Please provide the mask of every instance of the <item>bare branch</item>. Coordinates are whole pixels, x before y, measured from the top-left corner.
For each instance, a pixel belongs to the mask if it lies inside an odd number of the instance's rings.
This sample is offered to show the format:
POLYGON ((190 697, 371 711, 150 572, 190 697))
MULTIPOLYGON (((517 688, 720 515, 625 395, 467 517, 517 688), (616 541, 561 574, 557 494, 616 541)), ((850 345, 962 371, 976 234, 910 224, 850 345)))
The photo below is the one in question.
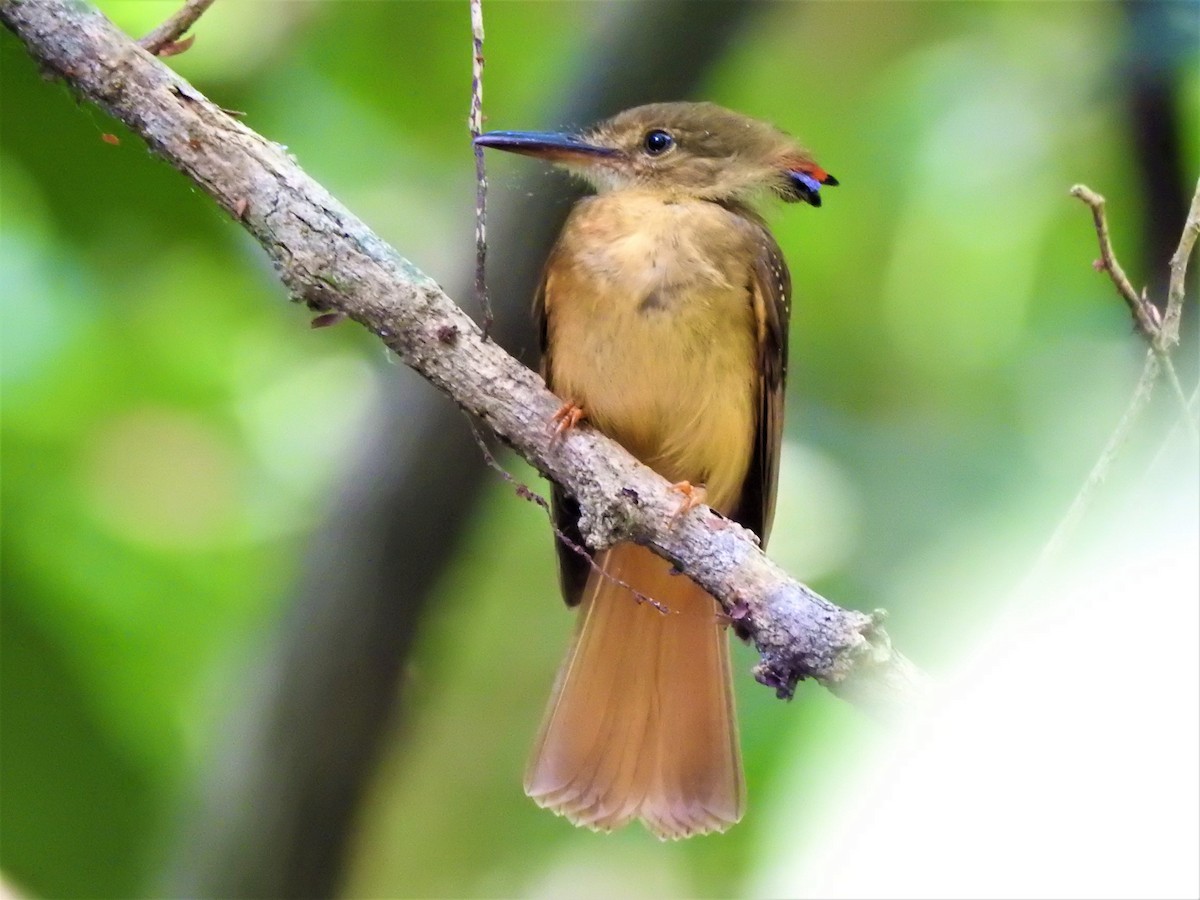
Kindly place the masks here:
MULTIPOLYGON (((1155 345, 1162 359, 1178 344, 1185 289, 1186 277, 1190 256, 1200 231, 1200 180, 1198 180, 1178 246, 1169 263, 1170 273, 1166 308, 1155 345)), ((1200 442, 1200 433, 1195 418, 1194 407, 1195 393, 1188 399, 1173 366, 1168 365, 1166 372, 1172 388, 1183 407, 1183 427, 1188 430, 1194 444, 1200 442)))
POLYGON ((182 8, 138 42, 141 47, 151 54, 157 56, 177 55, 190 47, 195 38, 189 38, 185 41, 179 40, 195 23, 212 4, 215 0, 187 0, 182 8))
POLYGON ((1171 391, 1179 405, 1180 411, 1180 422, 1188 434, 1193 446, 1200 445, 1200 431, 1190 411, 1190 403, 1174 366, 1167 351, 1161 347, 1157 343, 1153 349, 1160 364, 1164 370, 1166 379, 1171 391))
POLYGON ((1086 204, 1091 210, 1100 248, 1101 256, 1097 267, 1108 273, 1119 294, 1129 308, 1139 332, 1152 342, 1157 335, 1160 323, 1157 310, 1134 289, 1116 258, 1111 242, 1105 211, 1105 198, 1084 185, 1080 184, 1071 188, 1070 193, 1086 204))
POLYGON ((143 53, 101 14, 73 0, 0 0, 0 21, 16 33, 39 62, 143 137, 151 148, 201 187, 264 247, 290 294, 319 312, 341 312, 373 332, 404 361, 484 423, 546 475, 561 484, 581 502, 581 532, 594 548, 629 539, 651 546, 713 594, 750 634, 762 657, 754 674, 782 697, 790 697, 799 679, 814 678, 852 701, 892 716, 924 695, 927 677, 892 647, 877 617, 840 608, 789 577, 760 551, 754 535, 702 506, 671 525, 677 503, 666 481, 608 439, 584 427, 553 443, 546 423, 560 404, 540 378, 484 336, 474 322, 430 279, 392 249, 299 168, 283 150, 236 121, 165 66, 143 53))
MULTIPOLYGON (((1174 423, 1162 441, 1147 469, 1148 473, 1158 471, 1171 448, 1176 442, 1185 422, 1181 420, 1174 423)), ((1194 426, 1200 413, 1200 385, 1193 392, 1188 400, 1188 412, 1194 426)))
POLYGON ((1164 350, 1170 350, 1179 340, 1179 330, 1185 290, 1186 273, 1191 253, 1200 231, 1200 180, 1198 180, 1185 225, 1176 251, 1170 261, 1170 277, 1166 310, 1164 315, 1160 338, 1160 344, 1164 350))
POLYGON ((1153 388, 1159 374, 1158 356, 1152 350, 1147 353, 1143 370, 1127 407, 1068 510, 1043 548, 1027 581, 1030 585, 1036 583, 1058 557, 1088 508, 1096 491, 1104 482, 1122 447, 1132 432, 1153 394, 1153 388))
MULTIPOLYGON (((1140 333, 1149 341, 1150 349, 1130 402, 1068 510, 1043 548, 1025 583, 1036 583, 1058 556, 1082 518, 1099 486, 1104 482, 1121 449, 1151 399, 1158 376, 1164 371, 1182 410, 1181 423, 1196 443, 1198 434, 1193 411, 1199 387, 1190 401, 1185 394, 1169 355, 1170 348, 1177 344, 1188 258, 1200 230, 1200 182, 1176 252, 1171 261, 1171 275, 1166 312, 1160 319, 1154 306, 1134 292, 1112 251, 1104 209, 1104 198, 1083 185, 1075 185, 1069 192, 1091 207, 1102 254, 1102 265, 1109 273, 1119 293, 1132 310, 1140 333)), ((1175 434, 1173 428, 1166 442, 1175 434)))
MULTIPOLYGON (((1174 310, 1173 335, 1164 330, 1164 318, 1142 292, 1140 296, 1132 286, 1115 256, 1111 243, 1105 212, 1105 198, 1080 183, 1071 188, 1070 193, 1090 207, 1101 253, 1098 268, 1108 272, 1118 293, 1130 309, 1138 331, 1147 341, 1157 360, 1153 375, 1157 376, 1160 370, 1164 373, 1183 415, 1184 423, 1194 443, 1200 443, 1200 434, 1188 411, 1188 400, 1169 354, 1170 349, 1178 340, 1179 315, 1182 304, 1182 280, 1179 285, 1179 297, 1174 310)), ((1189 218, 1180 247, 1186 242, 1188 251, 1194 239, 1193 217, 1189 218), (1192 241, 1187 241, 1189 232, 1193 233, 1192 241)), ((1174 274, 1176 259, 1172 259, 1172 270, 1174 274)), ((1181 266, 1186 272, 1186 258, 1181 266)))

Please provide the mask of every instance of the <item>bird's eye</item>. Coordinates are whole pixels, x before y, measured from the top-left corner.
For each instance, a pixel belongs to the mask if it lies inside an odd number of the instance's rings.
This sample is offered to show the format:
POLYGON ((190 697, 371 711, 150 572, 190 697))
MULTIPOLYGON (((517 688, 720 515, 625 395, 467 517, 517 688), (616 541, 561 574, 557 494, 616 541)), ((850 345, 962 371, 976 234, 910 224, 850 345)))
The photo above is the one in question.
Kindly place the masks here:
POLYGON ((647 133, 644 139, 644 147, 646 152, 652 156, 656 156, 661 155, 671 149, 675 144, 673 137, 666 131, 660 129, 656 129, 647 133))

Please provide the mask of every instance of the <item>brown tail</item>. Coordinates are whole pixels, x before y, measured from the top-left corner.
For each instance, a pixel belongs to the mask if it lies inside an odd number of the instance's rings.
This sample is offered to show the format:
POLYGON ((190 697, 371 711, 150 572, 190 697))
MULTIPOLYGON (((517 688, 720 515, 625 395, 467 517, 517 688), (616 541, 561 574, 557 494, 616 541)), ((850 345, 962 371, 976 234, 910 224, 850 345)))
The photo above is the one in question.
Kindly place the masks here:
POLYGON ((583 595, 575 637, 562 667, 525 777, 525 790, 536 802, 580 825, 607 832, 638 818, 661 839, 675 839, 725 829, 742 818, 744 790, 726 636, 718 618, 715 600, 685 576, 670 574, 670 564, 638 545, 621 544, 600 555, 597 562, 606 572, 669 609, 666 615, 594 571, 583 595))

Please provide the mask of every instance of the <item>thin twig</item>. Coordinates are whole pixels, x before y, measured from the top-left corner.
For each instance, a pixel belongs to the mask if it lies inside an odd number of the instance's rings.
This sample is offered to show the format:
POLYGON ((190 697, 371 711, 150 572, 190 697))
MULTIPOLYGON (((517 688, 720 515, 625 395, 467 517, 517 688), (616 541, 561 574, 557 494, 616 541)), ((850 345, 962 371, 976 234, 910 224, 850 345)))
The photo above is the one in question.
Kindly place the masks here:
POLYGON ((177 43, 178 39, 187 32, 212 4, 215 0, 187 0, 182 8, 138 42, 141 47, 153 55, 173 55, 190 46, 191 41, 177 43), (173 45, 179 48, 172 52, 167 52, 173 45))
MULTIPOLYGON (((476 255, 475 288, 476 300, 481 308, 483 320, 482 329, 484 340, 489 337, 494 320, 486 283, 486 210, 487 182, 483 147, 473 144, 476 178, 476 255)), ((482 0, 471 0, 470 4, 472 31, 473 58, 472 69, 472 95, 469 122, 470 133, 473 139, 481 135, 483 118, 482 109, 484 57, 483 52, 484 37, 482 0)))
POLYGON ((1160 342, 1164 350, 1168 350, 1178 343, 1181 316, 1184 298, 1186 274, 1190 256, 1200 231, 1200 180, 1198 180, 1186 222, 1177 248, 1169 263, 1170 271, 1167 304, 1161 329, 1160 342))
POLYGON ((1193 445, 1200 445, 1200 432, 1190 413, 1190 402, 1181 383, 1176 370, 1168 355, 1168 351, 1156 345, 1153 349, 1158 359, 1159 363, 1163 366, 1166 380, 1180 407, 1181 413, 1180 419, 1191 440, 1193 445))
MULTIPOLYGON (((1200 434, 1188 413, 1188 402, 1169 353, 1170 349, 1177 341, 1179 311, 1182 301, 1182 281, 1179 288, 1179 297, 1174 313, 1174 333, 1164 332, 1164 318, 1143 293, 1139 295, 1133 287, 1116 258, 1111 242, 1105 211, 1105 198, 1081 183, 1071 188, 1070 194, 1078 198, 1091 209, 1101 254, 1096 268, 1107 271, 1117 291, 1132 313, 1137 330, 1146 340, 1157 359, 1156 373, 1163 372, 1180 407, 1187 428, 1194 443, 1200 443, 1200 434)), ((1193 220, 1190 216, 1181 241, 1181 249, 1186 241, 1188 250, 1194 240, 1193 220), (1193 233, 1191 241, 1187 241, 1189 232, 1193 233)), ((1174 286, 1175 258, 1172 262, 1172 284, 1174 286)), ((1186 272, 1186 258, 1181 267, 1186 272)))
POLYGON ((545 512, 556 538, 566 547, 585 561, 592 570, 610 582, 629 591, 639 603, 647 603, 663 614, 669 614, 669 609, 660 602, 640 592, 624 581, 614 576, 596 563, 591 552, 568 536, 560 529, 555 521, 550 504, 545 498, 513 475, 496 460, 472 417, 466 416, 474 439, 480 450, 486 464, 513 487, 517 496, 538 506, 545 512))
MULTIPOLYGON (((1178 343, 1185 292, 1186 275, 1190 257, 1200 231, 1200 180, 1198 180, 1178 246, 1169 263, 1170 273, 1166 308, 1156 344, 1164 354, 1170 352, 1178 343)), ((1183 425, 1190 433, 1194 444, 1200 440, 1200 430, 1195 419, 1195 401, 1200 389, 1198 385, 1191 398, 1187 398, 1175 370, 1171 367, 1166 370, 1169 382, 1184 408, 1183 425)))
POLYGON ((1105 213, 1105 198, 1084 185, 1078 184, 1071 188, 1070 193, 1086 204, 1091 210, 1100 248, 1101 256, 1096 268, 1108 273, 1119 294, 1129 308, 1137 328, 1148 340, 1153 341, 1159 330, 1159 311, 1134 289, 1116 258, 1112 245, 1105 213))
MULTIPOLYGON (((1173 424, 1156 452, 1154 457, 1147 469, 1147 474, 1157 472, 1168 454, 1170 448, 1177 438, 1180 431, 1184 426, 1184 421, 1178 421, 1173 424)), ((1195 425, 1200 414, 1200 385, 1193 392, 1188 401, 1188 411, 1192 424, 1195 425)))
MULTIPOLYGON (((1082 185, 1073 186, 1070 193, 1091 207, 1102 256, 1101 266, 1108 271, 1118 292, 1131 308, 1140 333, 1149 341, 1150 349, 1131 400, 1065 515, 1043 548, 1025 583, 1036 583, 1045 573, 1075 530, 1097 489, 1105 480, 1119 452, 1151 398, 1156 381, 1163 370, 1182 409, 1182 424, 1196 442, 1198 431, 1193 411, 1200 387, 1190 400, 1185 395, 1169 355, 1170 348, 1177 343, 1187 266, 1191 251, 1200 232, 1200 181, 1178 247, 1170 263, 1171 273, 1166 312, 1161 318, 1150 303, 1134 291, 1113 253, 1104 212, 1104 198, 1082 185)), ((1174 433, 1174 427, 1166 440, 1168 444, 1174 433)))
POLYGON ((1154 384, 1159 374, 1158 356, 1151 350, 1147 354, 1144 368, 1127 407, 1068 510, 1043 548, 1026 583, 1037 583, 1056 559, 1080 522, 1096 491, 1105 480, 1123 445, 1129 436, 1152 396, 1154 384))

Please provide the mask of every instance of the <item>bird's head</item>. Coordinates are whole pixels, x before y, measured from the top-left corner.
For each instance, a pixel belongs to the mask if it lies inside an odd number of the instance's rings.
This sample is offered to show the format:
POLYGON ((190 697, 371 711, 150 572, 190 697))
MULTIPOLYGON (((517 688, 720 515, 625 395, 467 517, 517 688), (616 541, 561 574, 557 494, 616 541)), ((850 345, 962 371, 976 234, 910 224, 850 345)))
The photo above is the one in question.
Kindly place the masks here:
POLYGON ((629 109, 580 133, 490 132, 476 137, 475 144, 547 159, 585 178, 600 191, 639 188, 672 196, 727 202, 745 202, 766 191, 786 199, 821 206, 820 186, 835 186, 839 182, 817 165, 810 153, 788 135, 769 124, 709 103, 674 102, 650 104, 629 109))

